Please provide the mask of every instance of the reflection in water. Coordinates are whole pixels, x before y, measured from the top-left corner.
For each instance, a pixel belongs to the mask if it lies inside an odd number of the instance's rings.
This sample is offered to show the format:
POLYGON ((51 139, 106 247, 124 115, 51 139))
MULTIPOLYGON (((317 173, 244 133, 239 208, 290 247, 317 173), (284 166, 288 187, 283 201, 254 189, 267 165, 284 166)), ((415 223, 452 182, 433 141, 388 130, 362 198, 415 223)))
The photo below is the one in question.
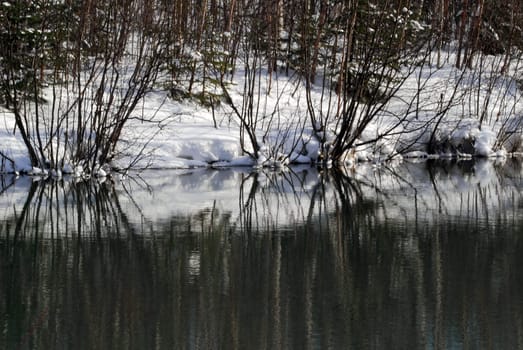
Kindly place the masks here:
POLYGON ((0 348, 174 348, 178 349, 379 348, 523 348, 522 257, 522 172, 518 162, 496 166, 488 162, 463 163, 405 164, 392 168, 360 167, 344 174, 322 173, 306 168, 280 173, 246 173, 234 170, 146 173, 147 184, 138 181, 98 184, 49 182, 45 184, 24 179, 4 178, 0 202, 0 310, 0 348))

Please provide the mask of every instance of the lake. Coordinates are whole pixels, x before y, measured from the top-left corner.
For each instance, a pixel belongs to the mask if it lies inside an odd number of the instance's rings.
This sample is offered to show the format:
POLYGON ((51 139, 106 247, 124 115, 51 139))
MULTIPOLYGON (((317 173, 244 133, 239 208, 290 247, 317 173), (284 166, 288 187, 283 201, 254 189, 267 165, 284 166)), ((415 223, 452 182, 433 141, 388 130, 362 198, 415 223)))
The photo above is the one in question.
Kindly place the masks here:
POLYGON ((375 166, 368 164, 338 172, 299 167, 280 172, 263 171, 251 174, 247 169, 152 171, 104 182, 47 181, 7 175, 1 178, 0 207, 0 348, 11 349, 340 349, 436 349, 523 348, 523 170, 521 161, 427 161, 375 166))

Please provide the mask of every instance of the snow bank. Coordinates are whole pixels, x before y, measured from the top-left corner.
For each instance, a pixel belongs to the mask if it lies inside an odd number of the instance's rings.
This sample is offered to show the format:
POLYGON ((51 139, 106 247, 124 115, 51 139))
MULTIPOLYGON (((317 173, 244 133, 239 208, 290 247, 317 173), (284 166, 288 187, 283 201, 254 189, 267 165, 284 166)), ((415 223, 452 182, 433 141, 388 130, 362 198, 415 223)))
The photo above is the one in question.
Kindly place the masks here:
MULTIPOLYGON (((240 122, 229 105, 224 102, 212 109, 200 106, 190 101, 181 102, 169 99, 164 91, 150 91, 124 130, 113 166, 120 168, 148 168, 163 169, 205 167, 258 166, 279 167, 294 163, 307 164, 317 161, 321 146, 307 117, 305 85, 298 79, 272 73, 271 78, 266 71, 262 71, 259 87, 260 102, 256 109, 257 139, 261 151, 257 162, 249 158, 242 148, 252 153, 251 142, 240 126, 240 122)), ((442 68, 426 65, 412 72, 398 93, 364 130, 354 148, 347 152, 345 159, 350 164, 361 161, 381 162, 400 153, 408 157, 505 157, 509 152, 523 152, 522 123, 523 107, 521 93, 510 79, 491 74, 486 61, 485 75, 498 78, 489 90, 477 84, 478 74, 457 71, 450 62, 455 60, 450 53, 442 68), (420 82, 425 89, 418 95, 420 82), (378 136, 384 136, 376 142, 370 142, 378 136), (465 96, 475 96, 471 103, 465 96)), ((20 133, 16 132, 12 114, 0 109, 0 148, 3 172, 38 172, 31 167, 20 133)), ((239 68, 230 85, 231 100, 240 107, 244 98, 244 72, 239 68)), ((336 106, 321 105, 325 97, 320 87, 314 85, 309 100, 322 115, 336 106)), ((324 132, 329 143, 337 126, 335 119, 324 132)), ((66 163, 62 172, 76 173, 76 165, 66 163)))

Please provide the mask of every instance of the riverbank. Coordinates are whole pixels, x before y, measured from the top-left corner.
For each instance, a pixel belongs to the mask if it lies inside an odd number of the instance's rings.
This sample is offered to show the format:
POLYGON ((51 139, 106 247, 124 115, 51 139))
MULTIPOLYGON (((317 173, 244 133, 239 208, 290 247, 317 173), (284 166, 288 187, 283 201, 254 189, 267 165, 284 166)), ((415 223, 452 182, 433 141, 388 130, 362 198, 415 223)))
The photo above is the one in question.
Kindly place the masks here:
MULTIPOLYGON (((304 81, 295 75, 277 74, 260 69, 257 93, 256 119, 251 128, 255 130, 259 151, 257 160, 247 154, 253 151, 253 144, 245 135, 245 122, 236 115, 233 107, 243 106, 245 102, 245 70, 238 69, 227 84, 228 100, 223 98, 212 105, 205 106, 190 98, 175 100, 170 92, 156 86, 148 92, 134 111, 126 124, 111 163, 103 166, 97 175, 104 175, 112 169, 173 169, 201 167, 258 166, 280 167, 290 164, 309 164, 321 161, 321 152, 337 137, 339 118, 327 118, 319 140, 318 128, 313 128, 309 114, 311 106, 318 114, 327 115, 336 107, 336 96, 331 90, 332 98, 326 104, 325 89, 317 85, 308 90, 304 81)), ((373 117, 342 161, 349 165, 359 162, 381 162, 393 158, 435 158, 506 157, 522 151, 522 121, 523 109, 522 96, 513 72, 496 73, 499 58, 493 56, 483 61, 482 71, 456 69, 452 63, 455 59, 451 53, 446 53, 446 63, 438 68, 429 62, 409 73, 399 90, 373 117)), ((20 134, 16 129, 14 116, 3 108, 0 112, 0 148, 3 172, 17 172, 39 175, 48 171, 32 167, 27 151, 20 134)), ((51 173, 56 176, 66 173, 83 175, 82 169, 65 158, 63 165, 51 173)), ((51 87, 47 87, 43 95, 49 95, 51 87)), ((364 114, 365 103, 358 106, 364 114)), ((221 88, 215 87, 217 95, 221 88)))

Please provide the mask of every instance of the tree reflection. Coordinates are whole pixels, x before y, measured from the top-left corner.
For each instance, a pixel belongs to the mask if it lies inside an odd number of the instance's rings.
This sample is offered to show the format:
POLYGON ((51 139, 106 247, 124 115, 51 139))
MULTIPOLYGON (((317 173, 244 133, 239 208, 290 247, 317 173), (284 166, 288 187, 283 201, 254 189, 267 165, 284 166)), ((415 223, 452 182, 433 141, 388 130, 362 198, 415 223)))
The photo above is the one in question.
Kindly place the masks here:
MULTIPOLYGON (((399 167, 322 173, 314 169, 249 174, 243 172, 219 173, 237 182, 237 201, 223 202, 220 196, 187 213, 175 211, 161 219, 150 220, 151 209, 142 204, 148 195, 158 202, 158 191, 168 191, 165 186, 142 188, 136 184, 31 182, 24 196, 0 222, 2 226, 0 272, 2 329, 1 348, 225 348, 229 349, 328 348, 517 348, 523 346, 521 338, 523 307, 518 293, 523 285, 522 258, 521 168, 511 162, 498 167, 477 163, 406 164, 399 167)), ((188 197, 177 189, 166 196, 172 201, 188 197)), ((197 174, 200 182, 216 173, 197 174)), ((17 184, 6 181, 8 194, 17 184)))

